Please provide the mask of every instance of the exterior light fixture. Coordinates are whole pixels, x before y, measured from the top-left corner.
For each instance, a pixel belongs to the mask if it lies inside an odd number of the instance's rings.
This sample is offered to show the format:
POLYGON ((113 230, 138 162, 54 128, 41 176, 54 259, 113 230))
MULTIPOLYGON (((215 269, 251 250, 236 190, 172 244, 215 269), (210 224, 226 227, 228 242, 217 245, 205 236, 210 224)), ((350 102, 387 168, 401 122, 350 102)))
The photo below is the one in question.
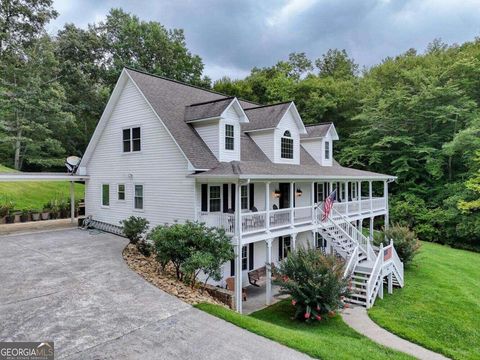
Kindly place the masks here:
POLYGON ((273 191, 272 196, 275 198, 279 198, 281 195, 280 191, 277 189, 273 191))
POLYGON ((296 196, 299 197, 301 197, 303 193, 303 191, 299 188, 297 188, 296 192, 296 196))

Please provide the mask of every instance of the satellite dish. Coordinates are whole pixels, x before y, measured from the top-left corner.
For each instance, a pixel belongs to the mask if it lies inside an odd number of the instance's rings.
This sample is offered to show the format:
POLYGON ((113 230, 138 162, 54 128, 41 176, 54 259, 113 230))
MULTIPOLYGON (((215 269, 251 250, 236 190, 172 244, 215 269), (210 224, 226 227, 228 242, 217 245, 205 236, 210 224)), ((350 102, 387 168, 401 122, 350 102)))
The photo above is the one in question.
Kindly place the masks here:
POLYGON ((66 159, 65 163, 65 167, 66 166, 70 173, 75 173, 82 159, 76 156, 70 156, 66 159))

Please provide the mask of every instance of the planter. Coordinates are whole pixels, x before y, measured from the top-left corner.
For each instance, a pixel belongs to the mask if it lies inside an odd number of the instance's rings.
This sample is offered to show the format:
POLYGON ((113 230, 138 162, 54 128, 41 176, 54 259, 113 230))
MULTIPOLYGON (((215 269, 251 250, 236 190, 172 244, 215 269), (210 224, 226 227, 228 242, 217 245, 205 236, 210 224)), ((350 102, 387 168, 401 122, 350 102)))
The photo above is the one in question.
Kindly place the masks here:
POLYGON ((20 215, 20 220, 21 222, 25 222, 29 221, 29 216, 28 212, 26 215, 25 213, 20 215))
POLYGON ((15 222, 15 217, 17 216, 13 215, 7 215, 5 218, 5 220, 6 224, 10 224, 15 222))
POLYGON ((0 219, 0 224, 5 224, 6 222, 6 216, 2 217, 0 219))
POLYGON ((14 222, 17 223, 21 221, 21 214, 17 213, 18 214, 14 214, 14 222))
POLYGON ((57 219, 58 217, 58 212, 51 212, 50 214, 50 218, 53 219, 57 219))
POLYGON ((40 219, 40 213, 32 213, 31 215, 32 221, 39 221, 40 219))
POLYGON ((50 219, 50 212, 46 211, 45 211, 40 214, 41 216, 41 220, 46 220, 50 219))

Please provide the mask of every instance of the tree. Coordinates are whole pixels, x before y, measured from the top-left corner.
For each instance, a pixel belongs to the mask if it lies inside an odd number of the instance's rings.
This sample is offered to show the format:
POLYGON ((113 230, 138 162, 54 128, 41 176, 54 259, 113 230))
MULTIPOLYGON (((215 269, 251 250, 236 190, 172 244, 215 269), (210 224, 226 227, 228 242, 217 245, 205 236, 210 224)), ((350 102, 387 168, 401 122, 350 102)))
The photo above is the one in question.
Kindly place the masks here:
POLYGON ((350 58, 345 50, 329 49, 326 54, 323 54, 322 57, 316 60, 315 64, 319 71, 319 76, 323 77, 344 78, 353 77, 357 74, 358 70, 358 65, 350 58))
POLYGON ((459 201, 458 206, 460 210, 466 213, 480 210, 480 151, 477 151, 477 156, 475 160, 479 169, 473 177, 466 181, 465 187, 474 194, 476 194, 475 198, 472 197, 470 200, 463 200, 463 199, 459 201))

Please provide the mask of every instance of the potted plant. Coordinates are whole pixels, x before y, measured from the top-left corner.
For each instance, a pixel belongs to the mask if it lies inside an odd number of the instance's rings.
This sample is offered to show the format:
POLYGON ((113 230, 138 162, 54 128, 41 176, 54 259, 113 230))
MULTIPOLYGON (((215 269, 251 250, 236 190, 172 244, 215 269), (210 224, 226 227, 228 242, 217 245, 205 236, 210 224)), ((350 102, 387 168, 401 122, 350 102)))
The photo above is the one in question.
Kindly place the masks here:
POLYGON ((55 199, 48 202, 47 206, 50 210, 50 218, 53 219, 57 219, 59 216, 59 206, 58 201, 59 200, 55 199))
POLYGON ((21 222, 25 222, 29 221, 30 216, 28 215, 30 215, 28 210, 22 210, 20 216, 20 220, 21 222))
POLYGON ((59 201, 59 207, 60 217, 63 218, 67 218, 69 214, 70 206, 69 201, 65 199, 63 199, 59 201))
POLYGON ((40 220, 40 216, 41 216, 39 211, 35 210, 31 213, 31 217, 32 221, 38 221, 40 220))
POLYGON ((46 220, 50 219, 50 215, 52 210, 51 208, 51 204, 50 202, 46 204, 45 204, 42 211, 40 215, 41 215, 41 220, 46 220))
POLYGON ((17 211, 13 213, 14 218, 14 222, 16 223, 21 222, 21 213, 22 215, 21 211, 17 211))
POLYGON ((12 201, 5 199, 0 205, 0 225, 1 223, 5 223, 7 222, 7 218, 10 214, 14 207, 14 203, 12 201))

